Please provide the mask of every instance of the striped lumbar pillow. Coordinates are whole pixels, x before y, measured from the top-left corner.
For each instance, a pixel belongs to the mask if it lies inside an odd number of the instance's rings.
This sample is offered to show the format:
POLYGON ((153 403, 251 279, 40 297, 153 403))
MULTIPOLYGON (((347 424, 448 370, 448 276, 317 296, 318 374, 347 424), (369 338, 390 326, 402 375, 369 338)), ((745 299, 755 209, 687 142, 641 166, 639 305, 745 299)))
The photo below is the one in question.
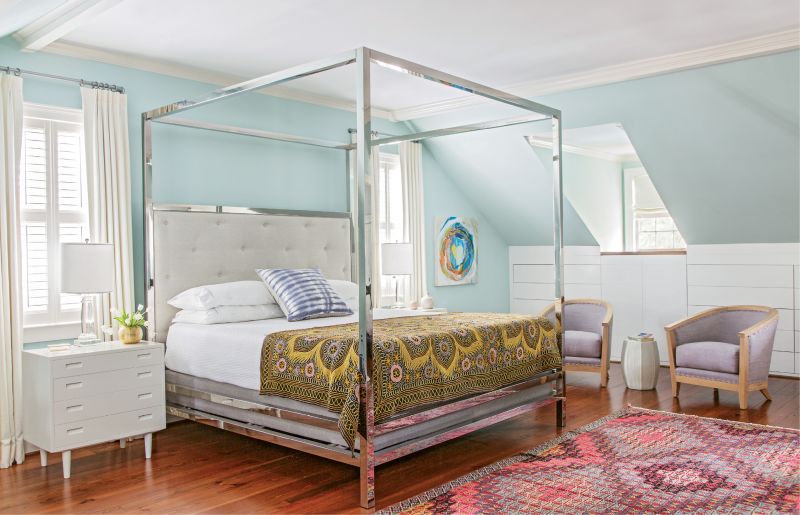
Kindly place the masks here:
POLYGON ((295 321, 325 317, 346 316, 354 313, 336 292, 318 269, 261 269, 256 271, 275 298, 289 321, 295 321))

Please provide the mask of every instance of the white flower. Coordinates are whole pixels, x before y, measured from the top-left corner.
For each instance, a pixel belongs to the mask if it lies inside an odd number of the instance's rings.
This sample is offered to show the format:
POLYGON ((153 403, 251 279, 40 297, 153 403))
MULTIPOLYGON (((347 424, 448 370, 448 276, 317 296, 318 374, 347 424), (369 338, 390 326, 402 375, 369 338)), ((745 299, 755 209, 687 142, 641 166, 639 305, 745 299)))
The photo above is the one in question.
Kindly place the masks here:
POLYGON ((139 313, 137 313, 133 315, 133 319, 136 321, 142 320, 143 319, 143 315, 139 313))
POLYGON ((130 326, 132 323, 132 319, 130 316, 125 319, 125 324, 126 326, 130 326))
POLYGON ((141 304, 140 303, 137 307, 137 311, 140 311, 141 312, 144 308, 145 307, 141 304))
POLYGON ((149 321, 145 321, 143 324, 144 327, 146 328, 150 326, 150 325, 149 321))
POLYGON ((111 308, 111 310, 110 311, 113 317, 117 317, 120 316, 120 311, 115 308, 111 308))

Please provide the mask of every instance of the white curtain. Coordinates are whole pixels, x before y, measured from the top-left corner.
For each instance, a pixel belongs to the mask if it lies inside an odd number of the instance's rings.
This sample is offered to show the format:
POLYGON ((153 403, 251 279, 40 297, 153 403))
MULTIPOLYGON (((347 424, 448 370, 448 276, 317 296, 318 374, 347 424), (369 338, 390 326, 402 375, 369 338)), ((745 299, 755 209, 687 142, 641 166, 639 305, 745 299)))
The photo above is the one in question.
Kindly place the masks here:
MULTIPOLYGON (((372 153, 372 176, 367 178, 365 201, 371 203, 373 216, 372 231, 372 247, 370 256, 372 264, 372 291, 373 307, 381 307, 382 292, 381 287, 380 233, 379 228, 379 200, 380 152, 375 148, 372 153)), ((352 220, 357 229, 358 212, 357 201, 357 186, 356 175, 357 159, 354 151, 350 153, 350 196, 353 205, 352 220)), ((356 142, 356 134, 351 133, 351 142, 356 142)))
POLYGON ((125 94, 105 90, 82 87, 81 91, 83 103, 86 163, 89 188, 90 232, 95 242, 112 243, 114 247, 115 274, 114 289, 109 295, 103 295, 98 305, 97 320, 103 325, 111 325, 110 308, 131 310, 134 306, 130 179, 130 158, 128 132, 127 99, 125 94))
POLYGON ((423 175, 421 157, 421 144, 413 142, 400 142, 399 147, 402 180, 403 180, 405 227, 407 232, 408 240, 412 245, 413 251, 413 271, 410 281, 410 300, 418 300, 427 294, 425 239, 424 194, 423 185, 423 175))
POLYGON ((20 164, 23 116, 22 78, 2 73, 0 77, 0 447, 0 468, 10 467, 14 462, 22 463, 25 457, 22 427, 22 380, 23 310, 19 216, 20 164))

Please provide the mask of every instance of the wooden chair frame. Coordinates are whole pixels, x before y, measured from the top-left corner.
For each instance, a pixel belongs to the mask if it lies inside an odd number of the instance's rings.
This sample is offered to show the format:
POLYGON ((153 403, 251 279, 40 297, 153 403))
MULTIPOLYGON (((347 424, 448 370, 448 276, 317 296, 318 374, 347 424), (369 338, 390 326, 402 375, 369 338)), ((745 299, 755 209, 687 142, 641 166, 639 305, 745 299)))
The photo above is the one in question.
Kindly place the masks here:
MULTIPOLYGON (((598 373, 600 374, 600 387, 607 387, 609 375, 609 362, 610 332, 613 319, 613 308, 609 303, 601 299, 581 298, 564 300, 564 305, 575 304, 593 304, 605 306, 606 314, 602 322, 600 366, 581 364, 572 364, 564 363, 562 368, 566 371, 576 371, 598 373)), ((555 304, 553 303, 540 312, 538 316, 544 317, 555 309, 555 304)))
POLYGON ((774 321, 779 315, 777 310, 769 307, 753 305, 738 305, 714 308, 704 311, 666 326, 669 363, 673 397, 678 398, 681 383, 684 383, 713 388, 716 394, 719 389, 738 392, 740 409, 747 409, 749 392, 760 391, 768 401, 773 399, 768 391, 768 379, 757 383, 749 384, 749 337, 774 321), (739 366, 738 383, 733 383, 677 374, 676 369, 676 336, 675 331, 679 328, 701 319, 727 311, 756 311, 769 314, 765 319, 739 332, 739 366))

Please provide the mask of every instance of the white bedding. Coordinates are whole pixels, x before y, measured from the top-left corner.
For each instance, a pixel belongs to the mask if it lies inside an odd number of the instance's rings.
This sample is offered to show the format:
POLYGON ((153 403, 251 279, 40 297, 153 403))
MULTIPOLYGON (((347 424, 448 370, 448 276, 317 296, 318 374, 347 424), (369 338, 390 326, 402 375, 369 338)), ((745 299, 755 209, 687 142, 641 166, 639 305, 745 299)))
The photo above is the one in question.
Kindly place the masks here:
MULTIPOLYGON (((207 325, 176 323, 170 327, 167 338, 165 360, 167 368, 174 371, 255 390, 260 390, 260 356, 265 336, 278 331, 344 324, 358 322, 358 314, 345 317, 325 318, 293 322, 280 318, 246 322, 207 325)), ((436 313, 418 310, 396 309, 374 309, 373 314, 374 319, 379 319, 419 315, 430 315, 436 313)))

